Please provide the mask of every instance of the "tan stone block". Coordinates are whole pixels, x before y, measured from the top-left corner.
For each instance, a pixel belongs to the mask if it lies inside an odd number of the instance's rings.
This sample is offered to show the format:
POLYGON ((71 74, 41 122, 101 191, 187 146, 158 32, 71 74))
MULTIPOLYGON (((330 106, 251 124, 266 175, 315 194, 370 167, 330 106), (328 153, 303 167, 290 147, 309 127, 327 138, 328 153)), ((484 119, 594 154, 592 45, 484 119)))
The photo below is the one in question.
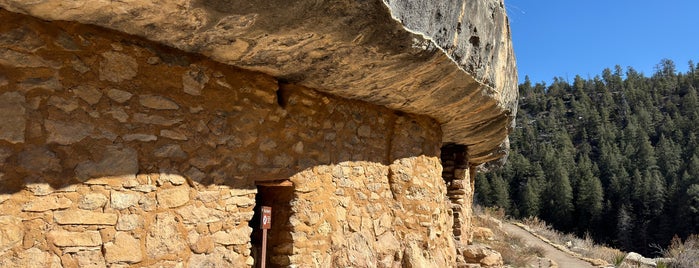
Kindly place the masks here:
POLYGON ((119 103, 123 103, 129 100, 133 95, 132 93, 125 91, 117 89, 112 88, 107 91, 107 96, 111 99, 119 103))
POLYGON ((69 224, 92 225, 115 225, 117 221, 117 215, 112 213, 103 213, 95 212, 84 210, 67 210, 63 211, 54 211, 54 219, 57 223, 62 224, 69 224))
POLYGON ((100 229, 99 232, 103 242, 109 242, 113 240, 116 233, 116 232, 115 228, 102 228, 104 229, 100 229))
POLYGON ((19 245, 22 241, 24 234, 22 223, 21 219, 13 216, 0 216, 0 253, 19 245))
POLYGON ((55 245, 61 247, 81 247, 102 246, 102 237, 98 231, 91 231, 73 232, 61 230, 57 230, 55 231, 51 231, 48 235, 55 245))
POLYGON ((97 250, 90 250, 86 251, 80 251, 75 254, 75 259, 77 262, 77 267, 103 268, 107 268, 106 267, 105 261, 101 251, 97 250))
POLYGON ((47 196, 43 197, 36 198, 27 203, 23 207, 22 211, 33 212, 41 212, 50 210, 63 209, 68 208, 72 205, 72 201, 68 198, 53 196, 47 196))
POLYGON ((158 213, 156 217, 155 223, 150 225, 146 239, 146 251, 148 256, 152 258, 159 258, 168 254, 176 254, 185 250, 187 246, 182 234, 179 232, 181 225, 171 213, 158 213))
POLYGON ((175 110, 179 109, 179 105, 170 99, 165 97, 153 95, 140 95, 139 98, 139 102, 142 106, 153 109, 160 110, 175 110))
MULTIPOLYGON (((24 107, 25 101, 25 97, 18 92, 6 92, 0 96, 0 139, 13 143, 22 143, 25 141, 26 117, 25 113, 27 109, 24 107)), ((4 60, 0 59, 0 63, 4 60)))
POLYGON ((242 245, 247 244, 250 240, 250 234, 253 229, 247 226, 243 226, 245 227, 230 230, 226 231, 220 231, 213 234, 213 240, 217 243, 223 245, 242 245))
POLYGON ((140 215, 136 214, 121 214, 119 217, 116 227, 116 230, 123 231, 129 231, 144 227, 144 221, 143 219, 140 215))
POLYGON ((223 223, 221 221, 217 221, 215 222, 209 223, 209 230, 211 233, 215 233, 221 230, 223 226, 223 223))
POLYGON ((103 60, 100 62, 99 75, 99 79, 114 82, 119 82, 131 79, 137 75, 138 63, 133 57, 122 53, 109 51, 102 53, 103 60))
POLYGON ((204 235, 206 236, 201 236, 197 239, 195 243, 190 245, 190 249, 195 253, 199 254, 206 253, 211 253, 213 250, 215 245, 214 244, 214 239, 209 235, 204 235))
POLYGON ((105 258, 108 263, 122 262, 129 263, 137 263, 142 261, 143 257, 139 240, 124 232, 118 232, 115 237, 114 242, 109 242, 104 245, 105 254, 105 258))
POLYGON ((87 210, 93 210, 95 209, 104 207, 108 199, 105 195, 97 193, 91 193, 83 196, 79 202, 78 205, 79 208, 87 210))
POLYGON ((159 206, 167 208, 179 207, 187 203, 190 199, 189 194, 190 190, 188 186, 184 185, 167 189, 161 190, 156 193, 156 198, 159 206))
POLYGON ((111 197, 110 203, 112 208, 119 210, 127 209, 128 208, 137 205, 140 198, 139 194, 125 193, 126 192, 112 190, 110 195, 111 197))
POLYGON ((100 100, 102 96, 102 93, 98 90, 92 87, 81 85, 72 89, 73 93, 86 102, 91 105, 93 105, 97 104, 100 100))

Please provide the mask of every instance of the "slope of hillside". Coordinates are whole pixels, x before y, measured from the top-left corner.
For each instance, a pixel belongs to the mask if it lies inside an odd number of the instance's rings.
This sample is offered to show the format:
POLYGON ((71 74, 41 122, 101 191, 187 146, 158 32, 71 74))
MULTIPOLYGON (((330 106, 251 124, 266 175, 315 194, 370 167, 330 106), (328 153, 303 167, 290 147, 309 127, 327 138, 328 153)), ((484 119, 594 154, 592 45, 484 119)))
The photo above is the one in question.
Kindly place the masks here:
POLYGON ((666 247, 675 235, 684 238, 699 231, 699 105, 696 89, 699 85, 699 67, 692 62, 687 73, 678 73, 672 60, 663 60, 658 64, 656 73, 648 76, 629 67, 625 72, 619 65, 614 70, 606 69, 601 75, 586 79, 578 76, 571 82, 556 78, 550 85, 543 83, 532 84, 528 79, 520 87, 520 108, 515 130, 511 136, 513 149, 506 166, 501 170, 481 175, 476 181, 476 199, 482 205, 503 207, 508 214, 518 218, 536 216, 550 223, 559 230, 583 235, 587 233, 597 241, 630 251, 636 251, 645 254, 657 254, 657 247, 666 247))

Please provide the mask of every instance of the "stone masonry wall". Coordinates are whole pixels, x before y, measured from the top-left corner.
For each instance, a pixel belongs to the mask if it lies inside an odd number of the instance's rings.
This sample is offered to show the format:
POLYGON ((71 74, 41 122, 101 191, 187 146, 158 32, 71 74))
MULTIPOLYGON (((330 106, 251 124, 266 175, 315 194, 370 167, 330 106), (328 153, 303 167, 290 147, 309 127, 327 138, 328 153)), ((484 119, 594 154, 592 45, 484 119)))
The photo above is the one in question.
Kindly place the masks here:
POLYGON ((421 116, 400 113, 375 105, 342 99, 279 81, 263 74, 241 70, 140 39, 91 26, 62 22, 46 22, 0 10, 0 267, 251 267, 255 260, 251 240, 257 181, 288 179, 294 184, 288 219, 274 219, 289 227, 289 234, 278 234, 275 241, 287 241, 270 246, 272 264, 305 267, 351 266, 360 267, 392 267, 402 264, 414 267, 448 266, 454 263, 451 211, 439 164, 440 128, 434 120, 421 116))

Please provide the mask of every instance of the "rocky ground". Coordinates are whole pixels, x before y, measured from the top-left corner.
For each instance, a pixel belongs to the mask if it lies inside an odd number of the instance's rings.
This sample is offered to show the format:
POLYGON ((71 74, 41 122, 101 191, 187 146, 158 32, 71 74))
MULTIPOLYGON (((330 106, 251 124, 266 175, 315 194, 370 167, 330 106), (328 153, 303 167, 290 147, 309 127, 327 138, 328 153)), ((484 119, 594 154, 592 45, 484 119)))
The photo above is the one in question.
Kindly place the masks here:
MULTIPOLYGON (((663 258, 648 258, 634 252, 625 253, 615 249, 593 244, 581 246, 583 239, 577 238, 562 244, 558 241, 569 239, 570 235, 555 234, 559 237, 550 237, 555 230, 549 229, 544 236, 540 224, 529 225, 508 220, 501 217, 480 214, 474 217, 474 243, 465 250, 463 255, 467 257, 467 262, 477 263, 479 264, 470 264, 464 267, 535 267, 539 268, 554 267, 578 268, 605 267, 669 267, 665 264, 674 263, 680 264, 675 259, 663 258), (471 254, 474 258, 468 258, 470 252, 475 252, 480 254, 471 254)), ((678 267, 684 267, 681 263, 678 267)))

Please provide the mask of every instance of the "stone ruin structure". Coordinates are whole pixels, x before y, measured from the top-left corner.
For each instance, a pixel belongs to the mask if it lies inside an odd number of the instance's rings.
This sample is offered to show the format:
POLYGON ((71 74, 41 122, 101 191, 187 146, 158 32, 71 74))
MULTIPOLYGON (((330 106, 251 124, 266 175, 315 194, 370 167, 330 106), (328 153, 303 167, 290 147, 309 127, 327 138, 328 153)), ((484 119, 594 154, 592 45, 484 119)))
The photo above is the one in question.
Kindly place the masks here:
POLYGON ((269 232, 267 265, 278 267, 452 267, 464 264, 458 250, 469 243, 474 167, 506 156, 510 128, 516 112, 516 69, 504 3, 499 0, 436 1, 432 0, 337 1, 141 0, 113 1, 91 0, 0 0, 0 267, 254 267, 260 260, 259 205, 273 207, 272 228, 269 232))

